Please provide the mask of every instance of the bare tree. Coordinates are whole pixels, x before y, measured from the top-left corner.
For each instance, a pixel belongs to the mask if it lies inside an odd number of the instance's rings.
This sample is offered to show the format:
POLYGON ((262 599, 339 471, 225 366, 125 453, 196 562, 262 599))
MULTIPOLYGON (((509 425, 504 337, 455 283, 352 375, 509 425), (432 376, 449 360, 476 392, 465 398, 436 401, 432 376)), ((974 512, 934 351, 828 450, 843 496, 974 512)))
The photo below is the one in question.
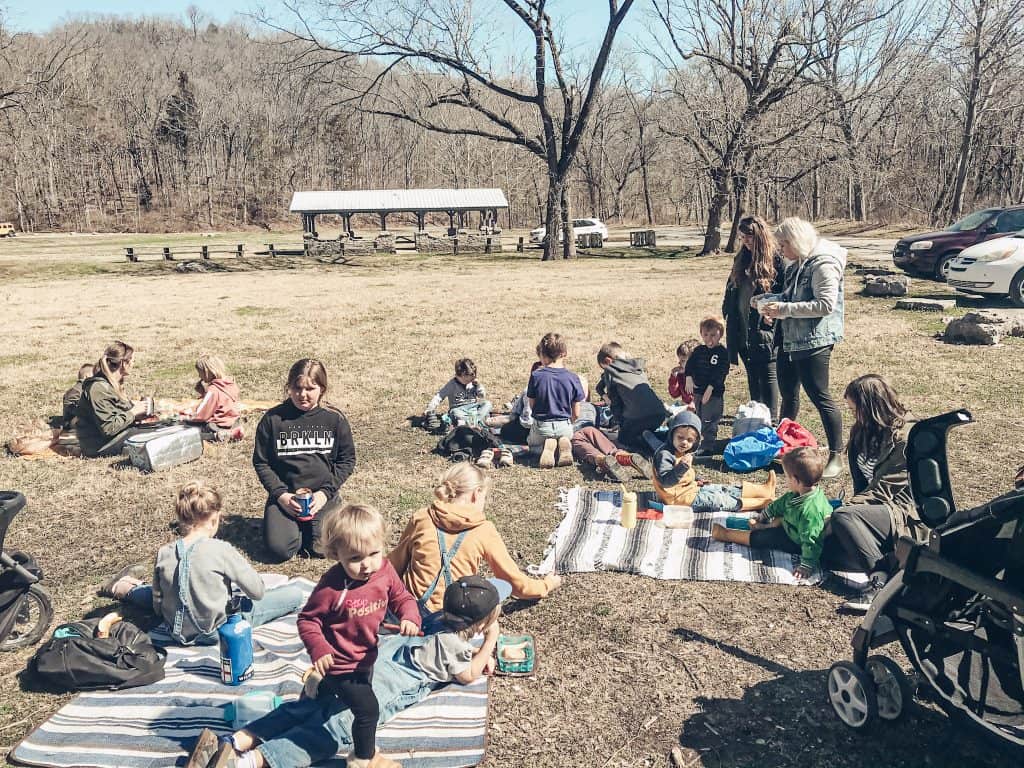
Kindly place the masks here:
POLYGON ((619 29, 635 0, 608 0, 604 34, 592 62, 572 61, 549 12, 549 0, 494 0, 482 3, 459 0, 442 4, 424 0, 397 3, 378 0, 332 0, 322 3, 299 0, 291 7, 300 23, 286 30, 307 46, 314 68, 323 69, 324 56, 353 55, 380 60, 385 67, 354 86, 350 69, 343 74, 361 110, 409 122, 430 131, 457 136, 474 136, 523 148, 545 163, 548 185, 544 217, 548 230, 543 259, 555 257, 558 219, 563 233, 562 257, 575 256, 567 183, 619 29), (514 39, 518 31, 529 41, 531 65, 517 74, 506 66, 496 67, 489 52, 499 48, 499 40, 514 39))

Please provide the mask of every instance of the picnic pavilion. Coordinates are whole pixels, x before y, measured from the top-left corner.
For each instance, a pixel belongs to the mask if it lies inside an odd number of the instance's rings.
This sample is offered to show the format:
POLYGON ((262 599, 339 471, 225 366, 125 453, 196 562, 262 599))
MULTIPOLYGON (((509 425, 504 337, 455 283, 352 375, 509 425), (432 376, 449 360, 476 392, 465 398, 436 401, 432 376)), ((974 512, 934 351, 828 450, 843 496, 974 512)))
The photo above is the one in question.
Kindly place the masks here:
POLYGON ((425 231, 425 218, 428 213, 446 213, 449 218, 449 234, 454 235, 458 229, 464 229, 471 214, 477 211, 481 230, 491 231, 497 228, 498 211, 509 207, 503 190, 495 188, 474 189, 345 190, 341 191, 298 191, 293 193, 290 211, 301 214, 304 237, 317 237, 316 217, 321 214, 341 216, 344 232, 352 236, 351 218, 355 215, 375 215, 379 217, 381 232, 387 232, 387 217, 391 214, 412 214, 416 216, 417 228, 420 232, 425 231))

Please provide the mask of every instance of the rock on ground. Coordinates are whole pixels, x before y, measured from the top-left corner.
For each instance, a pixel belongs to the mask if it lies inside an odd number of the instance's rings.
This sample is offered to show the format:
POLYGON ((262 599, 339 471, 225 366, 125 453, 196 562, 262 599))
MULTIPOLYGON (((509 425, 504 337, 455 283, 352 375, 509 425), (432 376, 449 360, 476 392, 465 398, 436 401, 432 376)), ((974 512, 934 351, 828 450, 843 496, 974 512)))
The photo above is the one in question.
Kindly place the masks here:
POLYGON ((961 318, 953 319, 947 325, 942 339, 947 343, 954 343, 984 345, 997 345, 1003 335, 1016 336, 1024 336, 1024 317, 990 310, 983 310, 968 313, 961 318))
POLYGON ((926 311, 943 311, 951 309, 956 306, 956 300, 940 299, 916 298, 905 298, 897 300, 895 309, 926 311))
POLYGON ((904 275, 867 275, 865 279, 863 293, 867 296, 877 296, 881 297, 894 296, 906 296, 910 283, 910 278, 904 275))

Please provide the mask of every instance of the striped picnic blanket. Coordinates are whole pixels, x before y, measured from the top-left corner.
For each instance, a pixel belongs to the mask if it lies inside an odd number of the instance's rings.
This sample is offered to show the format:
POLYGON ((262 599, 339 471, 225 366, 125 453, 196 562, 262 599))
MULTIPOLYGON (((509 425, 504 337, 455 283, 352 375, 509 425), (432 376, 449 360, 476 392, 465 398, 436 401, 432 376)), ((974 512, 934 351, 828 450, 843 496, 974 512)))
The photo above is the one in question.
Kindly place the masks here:
MULTIPOLYGON (((10 754, 11 760, 20 764, 56 768, 159 768, 184 765, 201 728, 208 727, 226 734, 231 729, 224 719, 224 706, 238 696, 252 690, 272 690, 287 700, 297 699, 301 688, 301 675, 311 663, 297 634, 294 614, 254 630, 255 677, 235 689, 219 683, 219 653, 216 647, 168 648, 165 679, 153 685, 116 692, 80 693, 28 736, 10 754)), ((485 756, 488 715, 488 683, 485 677, 468 686, 451 685, 440 688, 378 729, 378 744, 381 751, 407 768, 458 768, 477 765, 485 756)), ((308 591, 314 586, 309 580, 295 579, 292 583, 308 591)), ((344 759, 335 759, 321 765, 341 767, 344 759)))
POLYGON ((777 550, 753 550, 746 546, 717 542, 710 537, 712 523, 725 524, 726 512, 696 513, 693 526, 688 529, 668 529, 655 521, 638 520, 635 528, 628 530, 620 525, 619 493, 577 488, 562 492, 559 507, 564 516, 552 537, 542 563, 533 569, 537 574, 608 571, 626 572, 666 580, 729 581, 761 583, 796 584, 792 572, 800 557, 777 550))

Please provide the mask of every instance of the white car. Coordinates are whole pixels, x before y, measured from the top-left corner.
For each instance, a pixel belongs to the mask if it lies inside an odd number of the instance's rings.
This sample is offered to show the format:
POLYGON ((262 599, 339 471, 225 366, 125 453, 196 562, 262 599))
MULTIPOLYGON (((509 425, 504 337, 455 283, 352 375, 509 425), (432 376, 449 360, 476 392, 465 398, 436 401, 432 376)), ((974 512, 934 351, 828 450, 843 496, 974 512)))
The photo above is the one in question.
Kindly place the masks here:
MULTIPOLYGON (((574 235, 600 233, 602 237, 602 241, 607 241, 609 236, 607 226, 598 219, 594 218, 573 219, 573 227, 574 235)), ((530 231, 530 243, 542 243, 546 237, 546 227, 543 226, 530 231)), ((561 243, 562 237, 562 232, 559 232, 559 240, 561 243)))
POLYGON ((1006 296, 1018 307, 1024 307, 1024 229, 1012 235, 983 242, 963 250, 950 264, 947 283, 958 291, 975 294, 988 294, 1006 296))

